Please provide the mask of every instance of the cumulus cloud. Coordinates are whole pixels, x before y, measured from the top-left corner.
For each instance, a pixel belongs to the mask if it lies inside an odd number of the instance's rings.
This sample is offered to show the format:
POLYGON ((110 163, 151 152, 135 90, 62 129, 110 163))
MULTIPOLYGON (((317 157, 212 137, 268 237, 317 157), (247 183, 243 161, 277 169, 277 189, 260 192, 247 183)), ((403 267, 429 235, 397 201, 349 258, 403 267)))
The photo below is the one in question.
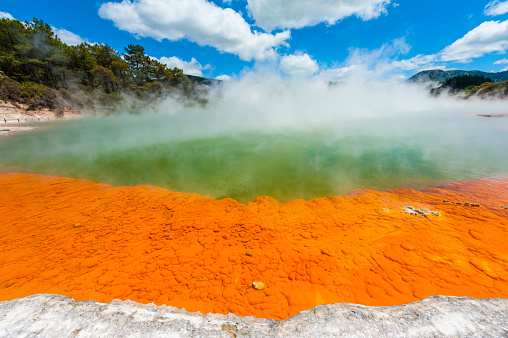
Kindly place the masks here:
POLYGON ((508 12, 508 1, 504 1, 494 0, 495 1, 490 1, 485 8, 484 13, 485 14, 491 16, 495 16, 502 15, 508 12))
POLYGON ((287 55, 282 57, 280 63, 280 70, 285 73, 297 76, 307 76, 312 75, 319 71, 319 67, 316 61, 311 58, 308 54, 295 54, 291 55, 287 55))
POLYGON ((437 55, 426 55, 420 54, 410 58, 405 58, 411 49, 411 46, 406 42, 405 38, 400 38, 384 44, 380 48, 373 50, 366 50, 355 48, 350 50, 350 54, 347 61, 350 64, 359 66, 360 65, 368 69, 373 70, 377 73, 389 73, 398 70, 402 71, 417 70, 421 70, 424 68, 441 68, 434 63, 437 59, 437 55))
POLYGON ((74 46, 86 42, 85 40, 78 35, 74 33, 64 29, 59 29, 55 27, 51 27, 51 28, 54 33, 63 43, 74 46))
MULTIPOLYGON (((503 65, 508 64, 508 59, 504 58, 506 59, 504 59, 499 60, 493 63, 496 65, 503 65)), ((508 69, 508 67, 504 67, 506 68, 501 69, 501 71, 507 71, 508 69)))
POLYGON ((115 2, 104 3, 99 10, 99 14, 102 18, 112 20, 119 29, 124 30, 142 37, 151 37, 160 40, 167 39, 172 41, 187 39, 202 46, 206 45, 211 46, 221 51, 238 55, 240 59, 247 61, 254 59, 260 60, 274 58, 277 54, 275 49, 282 45, 286 45, 290 35, 289 31, 280 32, 274 35, 255 31, 251 31, 251 27, 240 14, 229 8, 221 8, 214 4, 205 0, 137 0, 131 1, 125 0, 119 3, 115 2))
POLYGON ((223 81, 228 81, 232 79, 230 76, 226 75, 219 75, 221 76, 217 76, 215 79, 223 81))
POLYGON ((387 7, 390 3, 390 0, 317 0, 313 1, 303 0, 280 0, 276 1, 260 0, 248 0, 248 9, 257 25, 267 31, 271 31, 277 28, 301 28, 307 26, 312 26, 322 22, 333 24, 344 18, 354 15, 364 20, 374 19, 387 12, 387 7))
POLYGON ((502 59, 500 60, 499 60, 493 63, 496 64, 508 64, 508 59, 502 59))
POLYGON ((349 66, 333 68, 325 69, 315 76, 316 79, 319 79, 328 82, 342 82, 346 80, 354 71, 356 68, 355 64, 351 66, 349 66))
POLYGON ((174 56, 172 57, 164 57, 160 58, 160 62, 166 65, 170 68, 175 68, 182 69, 184 73, 188 75, 203 76, 202 70, 212 68, 208 63, 206 66, 201 65, 195 58, 192 58, 190 62, 185 61, 174 56))
POLYGON ((477 27, 470 31, 464 36, 445 48, 441 53, 441 60, 447 61, 470 62, 472 58, 477 58, 493 52, 504 53, 508 48, 508 20, 502 22, 498 21, 488 21, 481 24, 477 27))
POLYGON ((408 59, 398 60, 394 61, 390 64, 390 68, 404 70, 402 71, 416 70, 420 71, 428 69, 443 69, 447 67, 440 65, 435 64, 438 58, 436 54, 428 55, 420 54, 416 56, 408 59))
POLYGON ((0 19, 5 19, 14 20, 14 18, 10 13, 4 12, 0 12, 0 19))
POLYGON ((361 82, 399 82, 407 78, 408 71, 412 73, 428 69, 445 69, 445 65, 436 64, 439 55, 426 55, 420 54, 410 58, 406 57, 412 47, 403 38, 399 38, 384 44, 379 48, 372 50, 356 48, 351 48, 347 59, 342 66, 322 70, 316 77, 326 81, 338 82, 342 82, 352 77, 361 82))

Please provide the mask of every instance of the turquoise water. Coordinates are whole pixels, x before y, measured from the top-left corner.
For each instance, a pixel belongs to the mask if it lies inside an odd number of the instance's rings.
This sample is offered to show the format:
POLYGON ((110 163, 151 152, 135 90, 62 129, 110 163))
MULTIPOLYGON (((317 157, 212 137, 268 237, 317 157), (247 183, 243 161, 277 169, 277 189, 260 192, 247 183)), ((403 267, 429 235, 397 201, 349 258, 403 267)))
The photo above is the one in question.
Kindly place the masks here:
POLYGON ((505 146, 508 142, 508 133, 505 129, 506 119, 457 118, 437 120, 432 118, 356 121, 339 127, 310 131, 281 130, 259 131, 234 126, 221 129, 208 120, 195 124, 188 117, 168 116, 125 116, 105 119, 88 119, 49 124, 49 128, 23 134, 0 138, 0 171, 5 172, 24 172, 82 178, 115 185, 152 185, 176 191, 196 193, 221 198, 230 197, 246 203, 264 194, 285 201, 296 198, 311 198, 343 194, 355 189, 363 188, 383 191, 403 187, 421 189, 451 181, 508 174, 508 158, 505 146))

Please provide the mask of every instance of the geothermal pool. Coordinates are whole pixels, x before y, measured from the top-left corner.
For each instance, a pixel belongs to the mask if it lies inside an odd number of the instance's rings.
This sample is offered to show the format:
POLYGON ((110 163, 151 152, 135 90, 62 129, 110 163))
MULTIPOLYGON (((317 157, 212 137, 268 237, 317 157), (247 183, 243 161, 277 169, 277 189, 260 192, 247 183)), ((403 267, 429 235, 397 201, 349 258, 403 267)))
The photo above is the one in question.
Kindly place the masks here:
POLYGON ((298 198, 308 199, 341 195, 355 189, 367 189, 385 191, 396 188, 412 188, 418 190, 447 182, 504 175, 508 173, 508 159, 505 148, 508 143, 508 118, 480 118, 475 115, 434 113, 427 116, 387 116, 356 119, 332 119, 330 123, 316 125, 308 124, 305 119, 298 125, 286 123, 270 124, 265 121, 262 129, 258 125, 212 112, 196 111, 182 111, 175 114, 122 115, 108 118, 92 118, 45 124, 48 128, 0 139, 0 172, 21 172, 89 179, 118 186, 151 185, 179 192, 196 193, 220 199, 228 197, 243 202, 251 201, 260 196, 270 196, 282 202, 298 198))
POLYGON ((211 101, 207 109, 175 106, 171 101, 138 113, 49 123, 35 131, 0 138, 0 216, 0 301, 41 293, 51 293, 104 302, 119 298, 195 311, 284 319, 320 304, 347 302, 367 305, 386 306, 417 301, 433 295, 467 296, 480 298, 507 297, 508 171, 508 118, 480 118, 477 114, 505 113, 506 103, 433 99, 401 89, 381 95, 377 91, 357 97, 345 86, 334 92, 326 88, 298 90, 262 90, 260 95, 255 86, 240 88, 237 93, 225 91, 221 100, 211 101), (408 213, 406 206, 431 212, 426 216, 408 213))

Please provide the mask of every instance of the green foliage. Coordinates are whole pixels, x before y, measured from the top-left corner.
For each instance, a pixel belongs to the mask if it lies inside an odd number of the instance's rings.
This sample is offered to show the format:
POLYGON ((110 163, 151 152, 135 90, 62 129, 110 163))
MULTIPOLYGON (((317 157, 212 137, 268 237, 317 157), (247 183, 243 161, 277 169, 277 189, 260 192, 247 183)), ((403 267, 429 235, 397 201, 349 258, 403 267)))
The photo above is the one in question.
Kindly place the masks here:
POLYGON ((126 53, 124 54, 124 58, 128 65, 132 75, 135 84, 139 86, 150 80, 151 62, 150 58, 144 53, 144 49, 142 46, 129 44, 125 49, 126 53))
POLYGON ((474 86, 473 88, 468 89, 466 93, 467 93, 469 97, 476 96, 482 98, 500 98, 505 99, 508 95, 508 81, 504 81, 496 83, 492 82, 485 82, 478 86, 474 86))
POLYGON ((474 71, 456 70, 451 70, 447 71, 439 70, 426 70, 418 73, 407 80, 407 82, 417 82, 415 83, 424 82, 443 82, 451 78, 463 75, 482 76, 486 78, 491 78, 495 82, 500 82, 508 80, 508 71, 496 72, 487 72, 472 70, 474 71))
POLYGON ((463 74, 453 77, 449 78, 444 81, 437 87, 430 89, 431 95, 438 96, 444 92, 454 94, 463 93, 467 97, 474 95, 478 92, 479 88, 483 88, 496 87, 497 85, 490 77, 486 77, 482 75, 477 75, 463 74))
POLYGON ((56 108, 56 96, 53 90, 43 85, 30 82, 26 82, 21 84, 11 79, 0 72, 0 99, 22 103, 28 105, 28 109, 47 108, 56 108))
POLYGON ((142 46, 129 44, 121 57, 117 50, 105 44, 91 44, 85 43, 75 46, 66 45, 53 33, 51 26, 35 17, 32 22, 22 23, 16 20, 0 19, 0 71, 2 75, 0 79, 0 98, 28 104, 34 107, 54 107, 64 102, 71 102, 79 108, 89 106, 95 101, 109 106, 119 103, 122 97, 120 93, 134 94, 137 98, 146 99, 154 95, 160 95, 174 89, 179 88, 189 97, 196 94, 193 85, 180 69, 169 69, 163 64, 149 57, 142 46))
POLYGON ((469 75, 465 74, 467 75, 462 75, 447 79, 442 84, 443 87, 448 88, 452 90, 463 90, 471 86, 478 86, 486 82, 492 83, 492 78, 476 75, 469 75))

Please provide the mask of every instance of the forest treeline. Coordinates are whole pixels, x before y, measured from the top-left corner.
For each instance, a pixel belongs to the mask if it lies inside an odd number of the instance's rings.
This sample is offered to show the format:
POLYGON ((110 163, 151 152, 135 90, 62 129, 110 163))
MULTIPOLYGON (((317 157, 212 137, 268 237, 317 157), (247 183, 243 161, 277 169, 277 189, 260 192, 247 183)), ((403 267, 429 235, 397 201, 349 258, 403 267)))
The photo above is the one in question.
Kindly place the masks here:
POLYGON ((431 95, 439 95, 445 92, 453 94, 457 94, 462 92, 466 92, 470 90, 487 82, 491 83, 493 82, 490 77, 486 77, 482 75, 473 75, 465 74, 452 77, 440 82, 438 86, 431 89, 431 95))
POLYGON ((466 99, 470 98, 491 99, 508 99, 508 71, 504 71, 496 73, 490 73, 479 71, 473 71, 453 70, 449 71, 437 70, 427 70, 418 73, 405 82, 412 83, 426 84, 429 89, 432 96, 438 96, 444 93, 455 95, 466 99))
POLYGON ((56 36, 49 25, 35 17, 32 22, 21 22, 16 20, 0 19, 0 99, 27 104, 32 109, 44 108, 81 110, 97 106, 112 107, 122 102, 125 97, 133 97, 140 100, 145 100, 163 96, 170 92, 178 91, 185 100, 203 103, 199 96, 199 89, 183 73, 181 69, 176 68, 172 69, 145 54, 143 46, 131 44, 124 48, 123 54, 106 44, 97 43, 93 44, 85 43, 75 46, 66 45, 56 36))
POLYGON ((506 99, 508 96, 508 81, 498 82, 494 82, 490 77, 486 77, 482 75, 472 75, 466 74, 449 78, 441 82, 439 86, 431 89, 430 92, 432 95, 437 96, 445 92, 456 95, 460 95, 466 98, 478 97, 483 99, 490 98, 506 99))

